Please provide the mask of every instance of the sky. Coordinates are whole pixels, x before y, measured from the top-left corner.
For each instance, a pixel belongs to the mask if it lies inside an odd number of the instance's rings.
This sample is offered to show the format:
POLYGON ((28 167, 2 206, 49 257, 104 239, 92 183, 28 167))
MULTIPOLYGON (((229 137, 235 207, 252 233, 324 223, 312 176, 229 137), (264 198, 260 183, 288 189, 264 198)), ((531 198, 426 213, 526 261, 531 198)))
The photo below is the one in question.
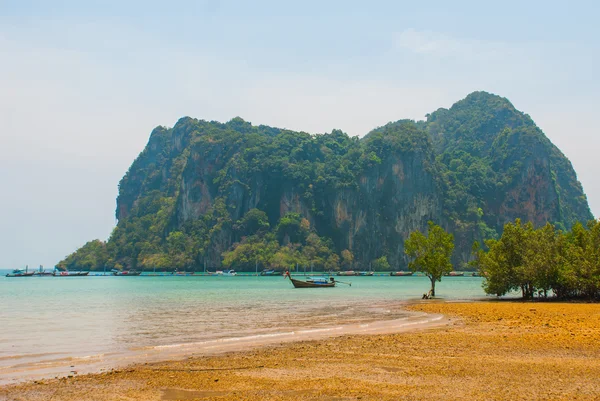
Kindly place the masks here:
POLYGON ((600 2, 592 1, 395 1, 232 1, 228 0, 170 1, 59 1, 0 0, 0 268, 52 266, 90 239, 107 239, 115 225, 115 207, 119 181, 146 143, 153 127, 172 126, 182 116, 225 122, 238 115, 250 122, 320 134, 337 128, 359 137, 388 122, 406 118, 418 120, 440 107, 448 108, 471 92, 481 89, 508 98, 518 109, 526 112, 571 161, 587 194, 592 213, 600 216, 600 180, 596 178, 600 137, 594 115, 600 103, 600 79, 597 73, 600 50, 600 2))

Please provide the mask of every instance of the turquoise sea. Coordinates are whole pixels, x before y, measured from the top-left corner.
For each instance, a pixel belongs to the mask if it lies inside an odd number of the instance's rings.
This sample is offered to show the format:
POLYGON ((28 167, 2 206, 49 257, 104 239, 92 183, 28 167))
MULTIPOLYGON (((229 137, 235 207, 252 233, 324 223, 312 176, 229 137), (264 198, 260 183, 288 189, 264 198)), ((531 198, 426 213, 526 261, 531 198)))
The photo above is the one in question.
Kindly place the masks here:
MULTIPOLYGON (((289 281, 281 277, 241 276, 157 276, 120 277, 106 276, 6 278, 4 270, 0 279, 0 383, 64 373, 71 369, 92 371, 102 366, 110 367, 110 361, 135 354, 149 355, 150 350, 174 348, 181 346, 222 342, 245 338, 260 338, 302 330, 315 330, 344 325, 396 319, 406 315, 401 306, 405 302, 419 297, 430 288, 428 279, 422 276, 404 277, 377 276, 369 277, 338 277, 342 281, 351 282, 351 286, 341 284, 334 288, 294 289, 289 281)), ((436 287, 438 297, 454 300, 484 298, 480 277, 445 277, 436 287)))

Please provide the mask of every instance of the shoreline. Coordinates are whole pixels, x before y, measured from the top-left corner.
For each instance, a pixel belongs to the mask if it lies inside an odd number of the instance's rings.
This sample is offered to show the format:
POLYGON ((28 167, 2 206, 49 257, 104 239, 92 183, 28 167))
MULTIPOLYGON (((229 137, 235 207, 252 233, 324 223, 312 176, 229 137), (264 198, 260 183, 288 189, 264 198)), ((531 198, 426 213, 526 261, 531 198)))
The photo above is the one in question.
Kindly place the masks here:
POLYGON ((449 316, 447 324, 397 333, 377 334, 351 334, 322 339, 288 342, 210 355, 195 355, 179 360, 131 365, 124 369, 63 379, 44 380, 0 387, 0 400, 66 400, 101 400, 124 399, 136 400, 249 399, 318 399, 429 400, 433 397, 437 399, 579 399, 600 399, 600 329, 600 304, 497 302, 412 302, 407 308, 415 312, 449 316))
POLYGON ((279 346, 292 343, 327 339, 351 335, 371 335, 397 333, 446 325, 450 321, 442 315, 407 310, 410 305, 417 304, 421 301, 416 299, 399 301, 389 307, 402 310, 406 317, 381 320, 363 320, 356 323, 341 323, 329 326, 309 328, 294 328, 272 333, 260 333, 243 336, 216 338, 193 342, 133 347, 124 351, 78 356, 70 356, 62 355, 58 358, 31 362, 18 360, 29 358, 29 355, 22 356, 16 355, 2 358, 2 360, 12 360, 16 362, 14 365, 0 368, 0 388, 9 385, 27 383, 40 380, 68 378, 78 375, 98 374, 115 369, 125 369, 131 366, 149 363, 156 363, 180 361, 190 357, 212 356, 271 346, 279 346))

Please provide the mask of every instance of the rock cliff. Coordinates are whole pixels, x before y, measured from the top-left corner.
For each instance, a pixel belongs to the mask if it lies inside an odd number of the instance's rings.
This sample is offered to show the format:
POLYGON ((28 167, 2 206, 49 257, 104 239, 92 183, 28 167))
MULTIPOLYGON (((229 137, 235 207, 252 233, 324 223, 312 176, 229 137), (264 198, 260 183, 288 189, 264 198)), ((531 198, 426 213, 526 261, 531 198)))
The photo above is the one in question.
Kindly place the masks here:
MULTIPOLYGON (((330 250, 329 263, 335 265, 343 250, 348 250, 355 256, 350 266, 363 268, 376 258, 386 256, 392 268, 406 268, 403 243, 412 231, 425 229, 429 219, 455 233, 456 247, 454 261, 459 268, 469 259, 473 241, 497 236, 505 223, 518 218, 540 225, 550 222, 568 229, 576 222, 592 219, 583 190, 570 163, 525 113, 518 112, 507 99, 477 91, 448 109, 439 109, 420 122, 402 120, 377 128, 361 139, 349 137, 341 131, 318 135, 253 125, 239 118, 223 123, 183 118, 172 128, 158 127, 152 132, 148 143, 119 184, 116 214, 119 222, 106 245, 107 265, 118 267, 149 268, 153 266, 195 268, 204 264, 220 266, 224 253, 247 240, 249 233, 240 231, 241 223, 250 210, 264 211, 270 232, 282 230, 280 222, 284 216, 299 216, 304 231, 317 235, 330 250)), ((296 249, 289 239, 280 243, 295 252, 307 244, 307 233, 296 249)), ((316 256, 307 251, 304 263, 316 256)))

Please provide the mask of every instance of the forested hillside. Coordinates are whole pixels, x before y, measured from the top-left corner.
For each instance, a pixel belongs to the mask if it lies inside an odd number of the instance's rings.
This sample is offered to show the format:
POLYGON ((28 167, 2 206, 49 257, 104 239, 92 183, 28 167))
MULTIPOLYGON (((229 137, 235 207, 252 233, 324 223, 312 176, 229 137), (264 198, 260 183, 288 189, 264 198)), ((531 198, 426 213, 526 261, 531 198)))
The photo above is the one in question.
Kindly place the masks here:
POLYGON ((438 109, 422 121, 400 120, 375 129, 360 139, 338 131, 315 135, 264 126, 254 126, 238 117, 224 124, 182 117, 173 128, 158 127, 152 132, 148 143, 118 185, 117 213, 118 223, 107 242, 93 240, 58 264, 67 268, 201 269, 205 264, 211 268, 224 265, 241 270, 270 267, 285 268, 296 264, 313 266, 317 269, 364 268, 372 262, 394 269, 405 268, 404 241, 412 231, 425 229, 430 219, 456 235, 455 266, 460 269, 470 259, 472 241, 497 238, 505 224, 519 218, 542 227, 547 221, 568 230, 575 222, 592 220, 587 201, 571 164, 525 113, 518 112, 507 99, 477 91, 448 109, 438 109))

